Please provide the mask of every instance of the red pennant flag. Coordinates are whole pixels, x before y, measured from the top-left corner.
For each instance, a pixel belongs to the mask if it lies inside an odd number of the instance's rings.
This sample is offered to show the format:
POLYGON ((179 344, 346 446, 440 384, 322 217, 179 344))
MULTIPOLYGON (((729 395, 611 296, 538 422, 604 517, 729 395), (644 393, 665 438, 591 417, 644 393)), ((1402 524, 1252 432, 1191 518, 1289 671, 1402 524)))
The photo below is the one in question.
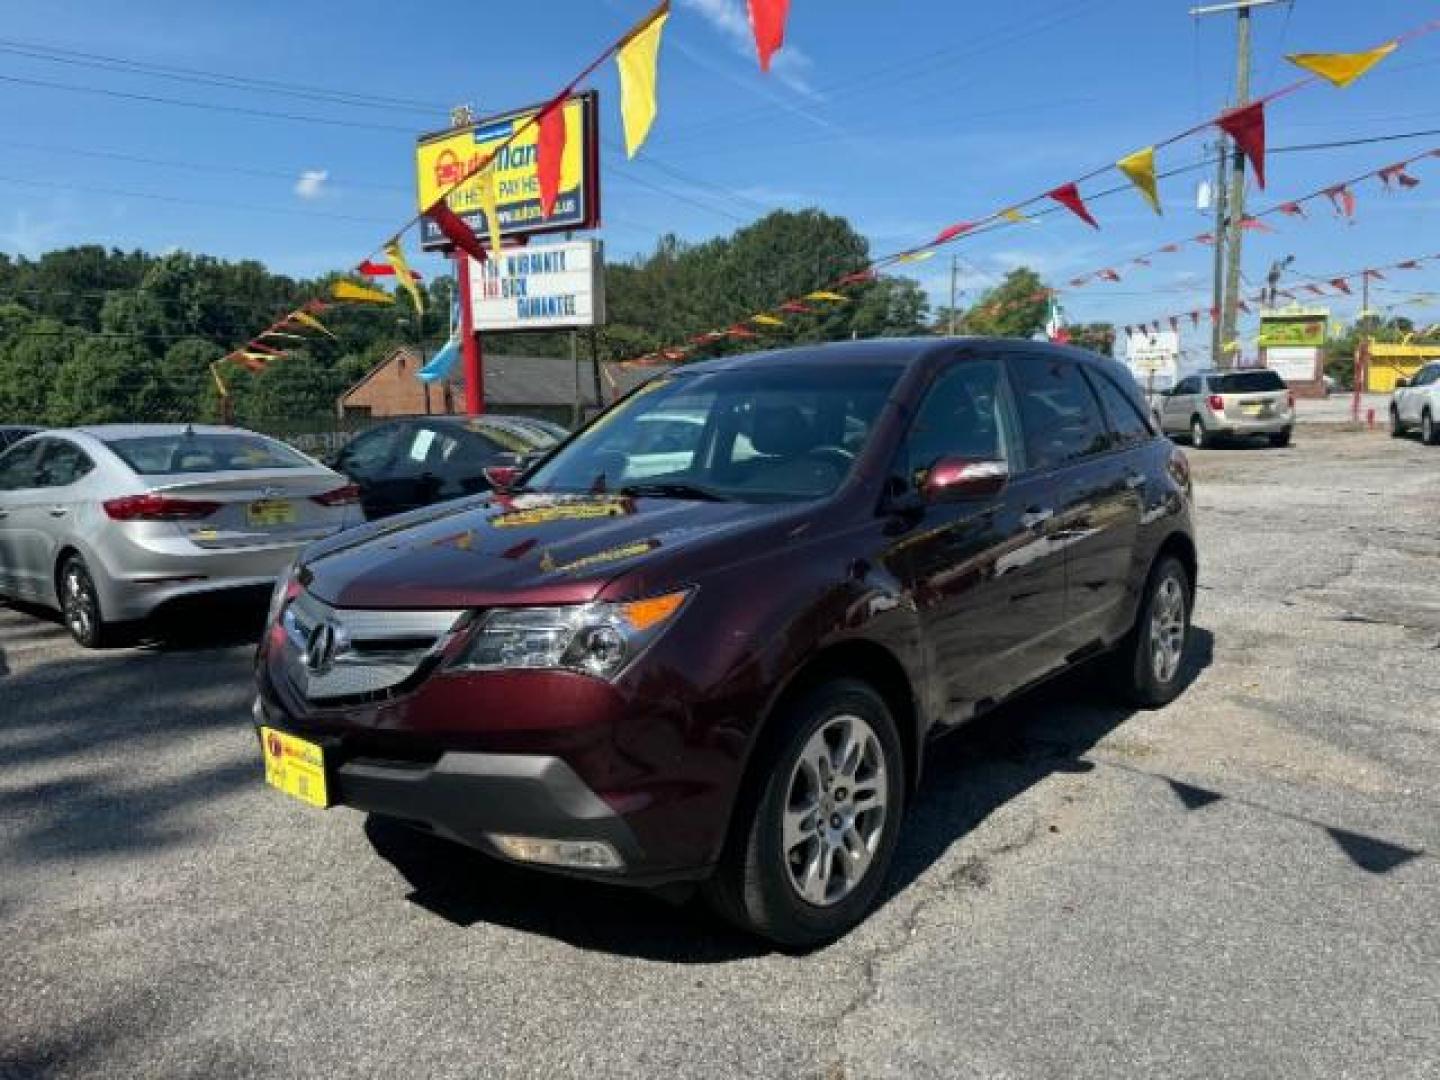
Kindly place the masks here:
POLYGON ((758 337, 756 333, 738 324, 728 329, 726 332, 730 337, 741 338, 753 338, 758 337))
POLYGON ((1325 190, 1324 194, 1329 198, 1337 213, 1347 218, 1353 218, 1356 207, 1356 199, 1353 193, 1347 185, 1343 183, 1325 190))
POLYGON ((1265 162, 1266 142, 1264 102, 1259 101, 1223 113, 1217 121, 1217 126, 1231 137, 1249 161, 1255 173, 1257 184, 1263 190, 1265 186, 1265 162))
POLYGON ((256 352, 278 357, 284 355, 282 351, 255 341, 252 341, 246 345, 246 351, 252 352, 256 352))
POLYGON ((1418 178, 1411 176, 1406 170, 1409 162, 1401 162, 1378 170, 1377 175, 1388 191, 1393 181, 1403 187, 1408 189, 1418 186, 1420 182, 1418 178))
POLYGON ((1346 279, 1342 277, 1339 277, 1331 280, 1330 284, 1343 294, 1351 295, 1352 291, 1346 279))
POLYGON ((1210 319, 1213 323, 1219 321, 1220 313, 1220 309, 1216 306, 1212 306, 1209 310, 1210 319))
POLYGON ((1200 316, 1200 312, 1197 310, 1189 313, 1189 316, 1192 322, 1192 327, 1198 327, 1200 316))
POLYGON ((970 222, 960 222, 951 225, 940 231, 931 243, 931 246, 939 245, 964 234, 975 228, 975 224, 970 222))
POLYGON ((1129 324, 1123 327, 1124 334, 1127 338, 1133 335, 1133 329, 1129 324))
POLYGON ((1323 289, 1317 284, 1307 284, 1305 287, 1307 291, 1318 297, 1319 296, 1325 296, 1323 289))
POLYGON ((1277 295, 1285 297, 1293 301, 1297 301, 1298 299, 1295 293, 1289 290, 1281 289, 1276 289, 1277 295))
POLYGON ((839 279, 838 285, 845 285, 856 284, 868 281, 874 279, 876 275, 874 271, 866 269, 850 273, 839 279))
POLYGON ((553 101, 544 108, 537 119, 537 173, 542 216, 547 219, 552 216, 558 195, 567 138, 564 104, 563 100, 553 101))
POLYGON ((1072 182, 1063 185, 1047 193, 1050 198, 1069 210, 1092 227, 1098 229, 1098 223, 1091 214, 1083 201, 1076 183, 1072 182))
POLYGON ((1408 260, 1395 265, 1397 269, 1413 270, 1417 270, 1421 269, 1421 263, 1417 260, 1408 260))
POLYGON ((1241 218, 1241 228, 1246 230, 1270 233, 1276 232, 1275 230, 1259 219, 1248 215, 1241 218))
POLYGON ((1089 281, 1090 277, 1089 275, 1085 275, 1070 280, 1068 284, 1072 287, 1081 287, 1089 281))
POLYGON ((799 314, 811 313, 814 309, 798 301, 790 301, 780 305, 779 310, 785 312, 799 314))
MULTIPOLYGON (((367 260, 357 266, 357 272, 364 276, 371 277, 385 277, 394 276, 395 270, 393 266, 387 263, 382 264, 367 260)), ((419 272, 412 269, 410 272, 413 279, 421 280, 422 276, 419 272)))
POLYGON ((1173 332, 1179 332, 1179 316, 1170 316, 1168 320, 1170 326, 1173 332))
POLYGON ((1122 277, 1113 269, 1108 268, 1099 272, 1099 277, 1103 280, 1114 282, 1120 282, 1122 277))
POLYGON ((773 54, 783 46, 786 20, 788 15, 789 0, 748 0, 749 16, 762 71, 769 72, 773 54))
POLYGON ((1215 241, 1215 236, 1211 233, 1202 233, 1193 238, 1195 242, 1204 245, 1212 245, 1215 241))
POLYGON ((1372 269, 1364 271, 1364 275, 1374 280, 1382 281, 1387 280, 1381 271, 1372 269))
POLYGON ((1150 259, 1143 257, 1137 257, 1131 261, 1133 264, 1145 267, 1149 267, 1152 265, 1150 259))
POLYGON ((1163 253, 1176 253, 1180 251, 1181 245, 1177 243, 1171 243, 1160 248, 1159 251, 1163 253))
POLYGON ((1304 219, 1306 215, 1300 203, 1291 201, 1281 205, 1277 208, 1281 213, 1304 219))
POLYGON ((1236 306, 1239 311, 1245 314, 1249 314, 1251 310, 1248 303, 1244 300, 1237 300, 1236 306))
POLYGON ((485 249, 472 229, 457 215, 452 211, 443 198, 425 212, 425 216, 435 224, 452 244, 483 264, 488 257, 485 249))

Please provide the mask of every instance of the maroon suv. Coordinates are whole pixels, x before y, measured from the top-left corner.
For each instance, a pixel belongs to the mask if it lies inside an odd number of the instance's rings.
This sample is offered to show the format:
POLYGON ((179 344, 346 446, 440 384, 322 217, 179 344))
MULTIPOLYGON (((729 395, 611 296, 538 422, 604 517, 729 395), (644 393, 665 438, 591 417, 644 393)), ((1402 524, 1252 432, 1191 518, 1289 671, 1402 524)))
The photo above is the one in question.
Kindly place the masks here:
POLYGON ((1197 572, 1186 458, 1158 433, 1130 376, 1118 365, 1077 350, 1007 339, 859 341, 697 363, 647 382, 537 464, 510 490, 433 507, 342 534, 312 547, 278 588, 258 660, 255 713, 270 782, 315 805, 344 805, 398 820, 501 857, 587 877, 646 885, 698 881, 722 914, 789 947, 831 940, 861 919, 880 891, 930 739, 1083 659, 1107 652, 1115 687, 1141 706, 1161 705, 1178 692, 1197 572))

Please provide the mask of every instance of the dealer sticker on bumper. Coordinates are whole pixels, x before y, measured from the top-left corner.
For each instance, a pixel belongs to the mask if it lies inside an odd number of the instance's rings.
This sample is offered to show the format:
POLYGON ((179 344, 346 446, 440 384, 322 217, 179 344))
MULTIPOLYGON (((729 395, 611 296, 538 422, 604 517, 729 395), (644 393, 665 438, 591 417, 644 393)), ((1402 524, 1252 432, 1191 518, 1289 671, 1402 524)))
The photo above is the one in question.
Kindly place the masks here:
POLYGON ((262 725, 259 729, 264 756, 266 780, 269 784, 310 805, 324 808, 329 805, 323 749, 318 745, 262 725))

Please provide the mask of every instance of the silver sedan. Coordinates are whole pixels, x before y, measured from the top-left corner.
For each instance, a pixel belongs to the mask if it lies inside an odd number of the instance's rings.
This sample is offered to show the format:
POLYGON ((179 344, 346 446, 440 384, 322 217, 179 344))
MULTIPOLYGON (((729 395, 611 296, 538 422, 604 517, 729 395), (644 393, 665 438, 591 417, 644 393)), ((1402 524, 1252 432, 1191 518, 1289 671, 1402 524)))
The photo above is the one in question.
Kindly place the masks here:
POLYGON ((60 610, 72 635, 81 645, 97 648, 113 637, 117 625, 143 619, 171 601, 217 591, 271 585, 307 543, 362 520, 356 489, 338 474, 278 441, 239 428, 193 425, 102 425, 46 431, 22 440, 0 456, 0 594, 60 610))

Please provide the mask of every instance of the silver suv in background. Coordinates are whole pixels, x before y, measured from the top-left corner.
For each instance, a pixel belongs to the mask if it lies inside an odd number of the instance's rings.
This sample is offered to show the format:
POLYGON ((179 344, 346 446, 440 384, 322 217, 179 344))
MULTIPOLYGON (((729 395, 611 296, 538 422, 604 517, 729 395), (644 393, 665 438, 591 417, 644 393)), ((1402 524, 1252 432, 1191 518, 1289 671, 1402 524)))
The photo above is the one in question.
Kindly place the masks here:
POLYGON ((22 440, 0 455, 0 595, 59 609, 72 636, 84 647, 102 647, 121 623, 143 619, 172 600, 253 586, 262 598, 306 544, 361 521, 357 490, 338 474, 276 440, 234 427, 155 425, 105 425, 47 431, 22 440))
POLYGON ((1237 371, 1209 371, 1188 376, 1157 398, 1156 414, 1163 431, 1171 435, 1188 435, 1196 449, 1208 446, 1221 437, 1266 436, 1271 446, 1282 447, 1289 445, 1295 420, 1294 397, 1278 374, 1266 369, 1237 371))
POLYGON ((1432 362, 1421 368, 1412 379, 1398 379, 1389 409, 1391 434, 1398 437, 1412 430, 1418 430, 1424 443, 1428 445, 1440 445, 1440 362, 1432 362))

